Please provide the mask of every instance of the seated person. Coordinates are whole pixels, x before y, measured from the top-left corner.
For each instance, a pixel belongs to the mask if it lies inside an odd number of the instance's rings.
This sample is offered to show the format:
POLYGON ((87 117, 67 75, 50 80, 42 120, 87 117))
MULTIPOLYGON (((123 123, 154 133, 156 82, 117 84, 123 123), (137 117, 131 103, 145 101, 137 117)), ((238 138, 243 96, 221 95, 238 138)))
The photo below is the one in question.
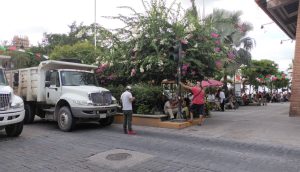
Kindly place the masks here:
POLYGON ((236 109, 234 103, 235 103, 234 100, 235 98, 231 93, 228 98, 228 103, 226 104, 227 108, 232 109, 236 109))
POLYGON ((242 97, 243 103, 243 105, 248 105, 249 104, 249 100, 247 94, 246 96, 246 92, 242 97))
POLYGON ((189 104, 189 99, 187 98, 185 98, 183 103, 182 112, 183 118, 186 119, 190 118, 189 106, 190 102, 189 104))
POLYGON ((207 97, 207 103, 208 103, 211 108, 212 106, 212 109, 215 109, 215 99, 216 101, 215 95, 210 92, 209 93, 207 97))
POLYGON ((175 118, 174 115, 174 114, 177 115, 178 110, 177 101, 173 98, 165 102, 164 107, 164 111, 167 116, 168 114, 171 120, 175 118))
POLYGON ((220 99, 218 96, 215 100, 215 104, 214 109, 217 111, 221 111, 221 106, 220 99))

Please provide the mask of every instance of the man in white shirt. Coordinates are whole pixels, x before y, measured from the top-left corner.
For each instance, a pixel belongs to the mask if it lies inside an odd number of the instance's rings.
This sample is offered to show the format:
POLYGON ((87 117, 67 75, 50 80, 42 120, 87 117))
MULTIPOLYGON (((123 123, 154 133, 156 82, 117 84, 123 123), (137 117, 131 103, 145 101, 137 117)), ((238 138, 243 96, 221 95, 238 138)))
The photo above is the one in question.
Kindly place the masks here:
POLYGON ((124 116, 123 126, 124 132, 125 134, 129 134, 132 135, 136 134, 132 129, 132 113, 133 115, 132 103, 135 99, 136 98, 132 96, 131 91, 131 86, 127 86, 126 89, 126 91, 122 93, 121 98, 120 97, 122 104, 122 108, 124 116), (127 129, 127 125, 128 127, 128 132, 127 129))
POLYGON ((226 99, 225 94, 222 89, 219 94, 220 99, 221 109, 223 112, 225 109, 224 105, 225 107, 225 97, 226 99))

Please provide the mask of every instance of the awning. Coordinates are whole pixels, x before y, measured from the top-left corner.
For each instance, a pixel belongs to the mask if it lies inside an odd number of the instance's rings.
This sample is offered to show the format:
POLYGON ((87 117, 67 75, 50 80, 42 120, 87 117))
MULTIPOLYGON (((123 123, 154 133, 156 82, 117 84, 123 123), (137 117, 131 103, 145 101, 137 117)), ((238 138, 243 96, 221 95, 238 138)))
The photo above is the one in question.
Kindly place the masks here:
POLYGON ((293 40, 296 38, 297 18, 298 14, 299 0, 268 0, 270 1, 264 0, 255 0, 256 2, 269 17, 293 40))

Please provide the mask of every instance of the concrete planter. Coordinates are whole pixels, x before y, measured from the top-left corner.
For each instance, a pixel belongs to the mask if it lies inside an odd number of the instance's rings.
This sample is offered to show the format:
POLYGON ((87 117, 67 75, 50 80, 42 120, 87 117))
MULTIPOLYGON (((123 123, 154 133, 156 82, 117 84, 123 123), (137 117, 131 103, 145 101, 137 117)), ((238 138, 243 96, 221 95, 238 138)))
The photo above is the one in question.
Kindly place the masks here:
MULTIPOLYGON (((132 124, 134 125, 143 126, 158 127, 163 128, 180 129, 185 128, 190 126, 195 125, 199 122, 199 119, 194 119, 192 123, 186 121, 180 122, 167 121, 163 121, 162 119, 167 117, 168 116, 163 114, 161 115, 147 115, 133 114, 132 124)), ((114 123, 121 124, 123 123, 123 114, 117 114, 115 117, 114 123)))

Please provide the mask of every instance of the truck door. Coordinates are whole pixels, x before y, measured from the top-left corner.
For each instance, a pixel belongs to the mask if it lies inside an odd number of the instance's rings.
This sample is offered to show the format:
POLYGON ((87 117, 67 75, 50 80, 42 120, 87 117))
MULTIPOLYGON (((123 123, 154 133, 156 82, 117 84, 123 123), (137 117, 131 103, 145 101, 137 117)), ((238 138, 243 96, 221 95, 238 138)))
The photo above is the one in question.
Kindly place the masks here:
POLYGON ((46 80, 49 79, 46 83, 46 103, 49 104, 55 105, 59 99, 61 94, 61 86, 59 76, 59 72, 55 70, 53 71, 48 71, 47 73, 48 77, 46 75, 46 80), (48 81, 48 85, 47 83, 48 81))

